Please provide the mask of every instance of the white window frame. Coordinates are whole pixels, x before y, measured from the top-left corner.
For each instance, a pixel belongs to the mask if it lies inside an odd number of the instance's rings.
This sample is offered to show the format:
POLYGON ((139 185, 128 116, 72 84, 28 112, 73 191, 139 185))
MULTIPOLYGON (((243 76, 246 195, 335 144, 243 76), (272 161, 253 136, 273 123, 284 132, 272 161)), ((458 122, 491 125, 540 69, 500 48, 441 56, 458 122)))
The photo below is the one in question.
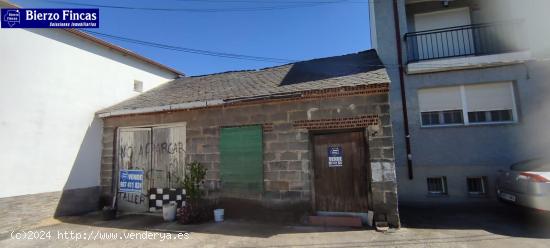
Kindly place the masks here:
MULTIPOLYGON (((465 87, 469 85, 459 85, 460 90, 462 106, 463 120, 463 124, 451 124, 429 125, 424 125, 422 121, 422 112, 419 108, 419 116, 420 126, 423 128, 451 127, 464 126, 477 126, 490 125, 513 124, 518 123, 518 115, 517 110, 515 90, 513 81, 503 81, 502 83, 508 83, 510 88, 512 99, 512 120, 508 121, 486 122, 470 123, 468 115, 468 108, 466 98, 466 92, 465 87)), ((443 112, 448 110, 440 110, 436 112, 443 112)), ((429 112, 434 112, 433 110, 429 112)))

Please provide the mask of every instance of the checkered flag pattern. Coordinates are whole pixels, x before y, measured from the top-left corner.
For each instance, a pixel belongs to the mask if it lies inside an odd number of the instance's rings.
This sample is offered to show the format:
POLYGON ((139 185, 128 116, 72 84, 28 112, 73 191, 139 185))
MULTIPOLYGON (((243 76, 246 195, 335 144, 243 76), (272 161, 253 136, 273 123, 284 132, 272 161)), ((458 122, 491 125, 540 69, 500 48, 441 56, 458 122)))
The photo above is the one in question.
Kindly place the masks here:
POLYGON ((161 209, 164 204, 172 203, 172 202, 177 204, 177 209, 185 205, 185 196, 186 194, 185 189, 177 188, 149 188, 149 211, 154 212, 161 209))

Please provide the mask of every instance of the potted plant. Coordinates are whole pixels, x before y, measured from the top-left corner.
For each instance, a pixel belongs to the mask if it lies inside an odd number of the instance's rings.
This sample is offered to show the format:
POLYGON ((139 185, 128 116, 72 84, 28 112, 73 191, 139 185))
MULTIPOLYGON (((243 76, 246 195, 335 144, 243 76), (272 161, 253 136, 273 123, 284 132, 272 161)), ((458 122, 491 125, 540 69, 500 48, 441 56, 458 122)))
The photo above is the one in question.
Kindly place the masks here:
POLYGON ((179 222, 183 224, 196 223, 208 220, 210 215, 206 214, 210 208, 210 204, 202 200, 204 179, 207 171, 205 167, 198 162, 194 161, 186 165, 186 171, 184 179, 180 183, 182 188, 185 189, 186 195, 186 204, 180 208, 178 215, 179 222))

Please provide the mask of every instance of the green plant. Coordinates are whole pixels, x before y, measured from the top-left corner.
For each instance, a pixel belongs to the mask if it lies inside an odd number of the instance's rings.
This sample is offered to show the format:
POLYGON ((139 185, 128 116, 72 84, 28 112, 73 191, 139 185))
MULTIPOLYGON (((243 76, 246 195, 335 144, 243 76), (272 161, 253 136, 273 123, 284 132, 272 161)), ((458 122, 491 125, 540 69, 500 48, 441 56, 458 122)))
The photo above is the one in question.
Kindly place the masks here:
POLYGON ((197 223, 209 220, 212 211, 210 205, 206 201, 201 201, 203 194, 202 187, 207 170, 207 169, 198 162, 194 161, 186 165, 186 170, 184 179, 180 181, 181 187, 185 189, 186 195, 186 205, 181 208, 178 212, 178 219, 180 223, 184 224, 197 223))
POLYGON ((202 189, 202 185, 207 171, 207 169, 198 162, 194 161, 186 165, 186 171, 185 176, 182 183, 182 188, 184 188, 186 192, 186 196, 188 200, 193 201, 197 201, 201 199, 203 193, 202 189))

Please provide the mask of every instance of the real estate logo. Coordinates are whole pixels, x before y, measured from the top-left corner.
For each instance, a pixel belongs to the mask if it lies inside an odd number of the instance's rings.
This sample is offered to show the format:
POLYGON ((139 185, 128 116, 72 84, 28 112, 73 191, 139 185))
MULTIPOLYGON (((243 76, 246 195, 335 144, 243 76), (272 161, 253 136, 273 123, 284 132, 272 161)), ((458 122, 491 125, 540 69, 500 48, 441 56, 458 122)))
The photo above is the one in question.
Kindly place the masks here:
POLYGON ((343 165, 343 152, 342 147, 338 146, 329 146, 328 149, 328 163, 329 167, 342 167, 343 165))
POLYGON ((20 22, 20 14, 19 10, 6 10, 6 13, 2 15, 2 21, 7 23, 10 27, 13 27, 16 23, 19 24, 20 22))
POLYGON ((1 9, 0 15, 1 17, 1 27, 4 28, 99 28, 99 9, 1 9))

